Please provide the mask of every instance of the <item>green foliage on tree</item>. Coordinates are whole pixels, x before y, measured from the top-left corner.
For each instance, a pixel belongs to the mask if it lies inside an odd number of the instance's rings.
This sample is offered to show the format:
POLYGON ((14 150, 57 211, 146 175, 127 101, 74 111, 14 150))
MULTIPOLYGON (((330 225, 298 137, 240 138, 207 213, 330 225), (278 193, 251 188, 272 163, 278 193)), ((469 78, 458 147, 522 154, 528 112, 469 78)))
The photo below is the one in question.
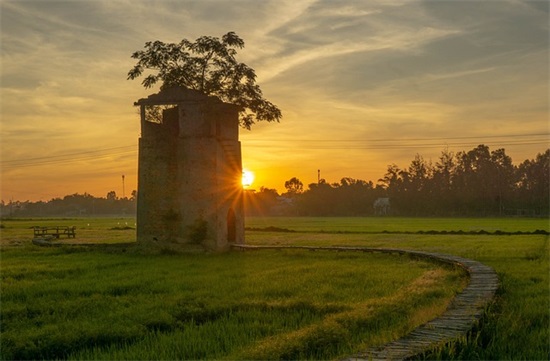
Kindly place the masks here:
MULTIPOLYGON (((389 215, 414 216, 548 216, 550 212, 550 148, 536 155, 535 159, 528 159, 515 166, 503 148, 491 151, 487 145, 480 145, 471 150, 454 153, 445 149, 433 164, 417 153, 408 167, 401 168, 395 164, 388 165, 386 174, 376 184, 344 176, 339 183, 328 183, 324 181, 309 184, 305 190, 302 181, 294 177, 284 183, 286 191, 281 198, 275 189, 261 188, 258 192, 246 191, 244 195, 246 215, 355 216, 375 215, 374 203, 380 198, 390 198, 389 215)), ((22 202, 18 201, 0 202, 0 214, 4 217, 15 217, 135 214, 137 193, 133 190, 131 198, 119 198, 113 190, 104 198, 97 198, 87 194, 74 194, 44 202, 22 202)), ((205 234, 199 222, 190 234, 199 239, 205 234)))
POLYGON ((279 121, 283 115, 277 106, 263 98, 262 91, 256 83, 256 76, 255 71, 244 63, 239 63, 236 59, 237 49, 244 48, 244 42, 235 32, 229 32, 220 38, 208 36, 201 36, 193 42, 184 39, 177 43, 165 43, 160 41, 146 42, 143 50, 134 52, 131 57, 138 60, 134 67, 128 73, 128 79, 133 80, 143 75, 147 71, 153 72, 144 77, 142 84, 145 88, 150 88, 161 81, 161 89, 179 86, 200 91, 207 95, 215 96, 223 101, 240 106, 240 125, 247 129, 257 121, 279 121))
POLYGON ((264 187, 260 187, 259 192, 253 191, 248 190, 244 192, 244 204, 245 212, 247 216, 264 216, 276 213, 277 209, 279 195, 276 190, 264 187))
POLYGON ((390 204, 389 214, 407 216, 541 216, 549 214, 550 190, 550 149, 537 155, 535 159, 525 161, 518 166, 514 166, 512 160, 503 149, 490 150, 488 146, 482 144, 471 150, 454 153, 445 149, 438 160, 433 163, 424 159, 420 154, 416 154, 408 167, 401 168, 395 164, 388 165, 386 174, 379 180, 376 186, 371 182, 345 177, 338 183, 330 183, 322 182, 309 184, 309 188, 298 193, 292 193, 289 188, 298 182, 296 177, 284 184, 288 192, 284 196, 293 198, 292 207, 288 213, 306 216, 349 216, 372 215, 376 212, 373 206, 378 198, 389 198, 390 204))
POLYGON ((294 195, 299 194, 303 192, 303 184, 298 178, 294 177, 287 181, 286 181, 284 185, 288 195, 294 195))

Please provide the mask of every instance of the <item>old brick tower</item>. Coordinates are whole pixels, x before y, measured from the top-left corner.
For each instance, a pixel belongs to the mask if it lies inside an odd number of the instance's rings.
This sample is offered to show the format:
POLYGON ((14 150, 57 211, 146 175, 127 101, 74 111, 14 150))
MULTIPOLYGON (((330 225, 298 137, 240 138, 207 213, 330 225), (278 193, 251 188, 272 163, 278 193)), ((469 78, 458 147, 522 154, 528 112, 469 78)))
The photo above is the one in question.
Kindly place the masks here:
POLYGON ((154 243, 169 247, 200 244, 208 249, 219 251, 228 250, 230 243, 244 243, 244 225, 241 149, 239 139, 238 107, 202 93, 181 87, 176 87, 162 90, 134 103, 140 106, 141 122, 141 136, 139 143, 137 222, 137 241, 143 244, 154 243))

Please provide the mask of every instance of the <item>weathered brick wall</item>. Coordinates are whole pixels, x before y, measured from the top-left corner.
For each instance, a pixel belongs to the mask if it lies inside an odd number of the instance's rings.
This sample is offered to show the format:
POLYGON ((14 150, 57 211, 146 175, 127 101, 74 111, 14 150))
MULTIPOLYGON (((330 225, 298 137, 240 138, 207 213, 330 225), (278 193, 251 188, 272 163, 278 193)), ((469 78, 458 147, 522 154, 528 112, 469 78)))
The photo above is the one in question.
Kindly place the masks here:
POLYGON ((138 226, 137 233, 139 242, 156 242, 174 245, 197 242, 197 237, 205 233, 201 243, 208 248, 218 250, 229 249, 228 236, 233 243, 244 243, 244 217, 241 180, 242 171, 240 145, 238 138, 238 110, 235 106, 223 103, 216 99, 204 97, 198 99, 195 93, 192 99, 178 99, 176 108, 164 112, 163 124, 142 121, 142 136, 140 140, 139 168, 138 173, 138 226))
POLYGON ((166 124, 159 124, 147 122, 142 132, 142 136, 139 141, 138 185, 137 230, 138 237, 142 239, 165 241, 175 233, 173 218, 177 218, 177 200, 174 196, 178 188, 175 178, 167 176, 177 170, 177 154, 173 151, 178 139, 166 124))

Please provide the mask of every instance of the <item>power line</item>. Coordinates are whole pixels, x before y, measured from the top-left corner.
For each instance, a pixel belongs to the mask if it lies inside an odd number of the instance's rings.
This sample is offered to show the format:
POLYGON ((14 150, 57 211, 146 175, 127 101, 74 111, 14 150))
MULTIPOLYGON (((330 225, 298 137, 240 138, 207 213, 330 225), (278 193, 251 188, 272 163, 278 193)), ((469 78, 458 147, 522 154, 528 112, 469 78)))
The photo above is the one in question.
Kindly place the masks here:
POLYGON ((135 145, 130 146, 126 146, 110 148, 106 148, 92 151, 73 153, 69 153, 61 155, 30 158, 12 160, 8 160, 0 162, 0 166, 4 169, 8 169, 25 167, 49 165, 67 163, 79 162, 81 161, 102 159, 127 154, 136 154, 137 152, 135 145), (113 150, 119 150, 115 152, 110 152, 113 150))
MULTIPOLYGON (((302 142, 396 142, 419 141, 436 141, 457 140, 499 138, 513 138, 536 137, 550 137, 550 133, 531 133, 529 134, 520 134, 498 135, 469 136, 453 137, 425 138, 385 138, 343 139, 336 139, 332 138, 330 139, 292 138, 291 141, 302 142)), ((286 138, 284 139, 262 139, 246 138, 245 142, 252 141, 269 142, 273 141, 278 142, 280 141, 287 142, 291 139, 286 138)))
POLYGON ((17 160, 13 160, 3 161, 0 163, 4 164, 13 162, 24 161, 31 161, 38 160, 36 161, 47 159, 58 158, 70 156, 80 155, 93 154, 100 153, 106 151, 121 149, 135 148, 135 145, 127 146, 122 146, 110 148, 106 148, 89 151, 78 152, 74 153, 68 153, 60 155, 29 158, 17 160))
MULTIPOLYGON (((510 146, 540 145, 549 144, 549 133, 531 133, 523 134, 472 136, 433 138, 401 138, 397 139, 381 138, 353 139, 292 139, 292 148, 288 144, 290 139, 245 139, 244 148, 275 148, 313 150, 331 150, 344 149, 351 150, 370 149, 374 150, 403 149, 425 149, 430 148, 474 146, 479 144, 479 140, 488 139, 492 140, 483 142, 489 145, 510 146), (460 140, 473 140, 470 142, 460 142, 460 140), (262 144, 253 144, 256 142, 262 142, 262 144), (310 145, 299 145, 305 143, 310 145)), ((0 161, 0 166, 4 169, 60 164, 102 159, 117 156, 137 154, 137 148, 134 144, 122 146, 48 156, 7 160, 0 161)))
POLYGON ((490 135, 486 136, 466 136, 431 138, 406 138, 390 139, 386 138, 356 139, 292 139, 293 146, 288 146, 289 139, 266 140, 254 139, 248 139, 244 140, 247 148, 301 149, 308 150, 335 150, 339 149, 354 150, 369 149, 378 150, 401 149, 417 149, 459 147, 466 147, 475 146, 483 143, 487 145, 506 146, 546 145, 550 144, 549 139, 550 133, 530 133, 528 134, 490 135))
MULTIPOLYGON (((340 145, 334 144, 322 145, 324 144, 316 145, 308 145, 298 149, 318 150, 345 149, 349 150, 362 149, 378 150, 399 149, 420 149, 435 148, 477 146, 480 142, 468 142, 454 143, 442 142, 444 143, 420 144, 388 144, 382 145, 378 144, 372 145, 362 145, 344 144, 340 145)), ((549 141, 518 141, 514 142, 512 141, 507 143, 497 142, 483 142, 487 145, 511 146, 538 145, 549 144, 549 141)), ((296 149, 298 147, 290 147, 286 145, 253 145, 249 148, 296 149)))

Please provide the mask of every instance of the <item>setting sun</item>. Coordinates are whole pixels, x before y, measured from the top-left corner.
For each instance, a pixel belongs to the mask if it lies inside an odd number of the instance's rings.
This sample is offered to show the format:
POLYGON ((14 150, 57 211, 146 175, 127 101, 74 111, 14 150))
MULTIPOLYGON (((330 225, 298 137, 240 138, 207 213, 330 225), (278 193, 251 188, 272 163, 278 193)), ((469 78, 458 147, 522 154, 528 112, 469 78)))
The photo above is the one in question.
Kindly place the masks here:
POLYGON ((242 186, 246 188, 246 187, 250 187, 254 180, 254 173, 246 169, 243 169, 242 174, 242 186))

